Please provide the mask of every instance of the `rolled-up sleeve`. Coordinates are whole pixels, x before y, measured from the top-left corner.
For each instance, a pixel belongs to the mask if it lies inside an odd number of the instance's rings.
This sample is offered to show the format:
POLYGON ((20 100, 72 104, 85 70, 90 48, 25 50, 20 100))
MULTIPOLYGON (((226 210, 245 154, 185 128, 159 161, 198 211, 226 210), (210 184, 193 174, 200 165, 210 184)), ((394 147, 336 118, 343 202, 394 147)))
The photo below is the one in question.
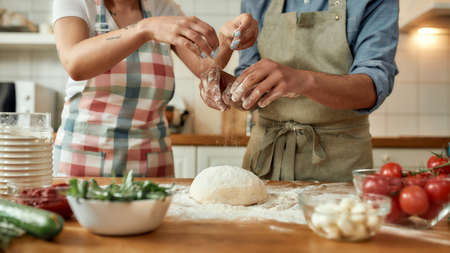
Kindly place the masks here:
MULTIPOLYGON (((258 21, 259 33, 260 33, 262 28, 263 22, 263 18, 268 5, 270 4, 270 0, 241 0, 241 13, 249 13, 254 18, 258 21)), ((257 42, 253 46, 247 49, 239 51, 239 64, 235 70, 235 76, 239 76, 243 71, 253 64, 262 59, 260 55, 257 46, 257 42)))
POLYGON ((371 108, 356 110, 358 112, 366 114, 372 112, 378 108, 392 92, 395 77, 398 72, 395 62, 395 57, 398 41, 399 32, 398 23, 398 15, 399 11, 398 0, 376 0, 368 3, 362 17, 357 34, 351 46, 354 59, 353 63, 349 72, 351 74, 367 74, 373 81, 377 95, 377 100, 375 105, 371 108))

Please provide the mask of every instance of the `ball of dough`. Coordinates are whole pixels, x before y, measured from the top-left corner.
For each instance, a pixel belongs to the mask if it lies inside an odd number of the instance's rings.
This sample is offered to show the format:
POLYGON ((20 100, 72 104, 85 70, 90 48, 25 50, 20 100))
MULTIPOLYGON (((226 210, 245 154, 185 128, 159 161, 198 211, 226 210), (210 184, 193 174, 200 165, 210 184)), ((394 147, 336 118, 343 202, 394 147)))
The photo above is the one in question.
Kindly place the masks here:
POLYGON ((190 196, 197 201, 201 203, 220 203, 234 205, 250 205, 264 202, 268 196, 264 182, 250 171, 238 167, 228 166, 217 166, 215 167, 209 167, 196 176, 190 187, 190 196))

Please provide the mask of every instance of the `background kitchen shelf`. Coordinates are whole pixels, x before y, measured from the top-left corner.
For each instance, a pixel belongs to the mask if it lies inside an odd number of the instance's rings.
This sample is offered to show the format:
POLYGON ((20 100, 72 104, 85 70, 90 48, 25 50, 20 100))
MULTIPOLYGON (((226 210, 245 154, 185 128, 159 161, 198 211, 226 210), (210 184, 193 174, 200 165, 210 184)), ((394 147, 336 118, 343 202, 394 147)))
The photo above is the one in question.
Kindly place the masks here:
POLYGON ((15 48, 24 48, 47 49, 56 49, 55 42, 53 34, 28 33, 3 32, 0 32, 0 49, 15 48))

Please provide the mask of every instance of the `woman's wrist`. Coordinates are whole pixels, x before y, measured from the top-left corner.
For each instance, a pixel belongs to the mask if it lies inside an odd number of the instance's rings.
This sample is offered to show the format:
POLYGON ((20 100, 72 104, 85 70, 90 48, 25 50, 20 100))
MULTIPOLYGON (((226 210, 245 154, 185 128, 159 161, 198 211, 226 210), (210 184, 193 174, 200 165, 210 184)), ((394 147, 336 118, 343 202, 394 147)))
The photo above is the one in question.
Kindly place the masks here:
POLYGON ((154 40, 154 33, 152 30, 153 26, 154 28, 153 20, 154 22, 154 18, 147 18, 142 20, 141 20, 136 24, 135 28, 138 35, 140 37, 146 41, 154 40))

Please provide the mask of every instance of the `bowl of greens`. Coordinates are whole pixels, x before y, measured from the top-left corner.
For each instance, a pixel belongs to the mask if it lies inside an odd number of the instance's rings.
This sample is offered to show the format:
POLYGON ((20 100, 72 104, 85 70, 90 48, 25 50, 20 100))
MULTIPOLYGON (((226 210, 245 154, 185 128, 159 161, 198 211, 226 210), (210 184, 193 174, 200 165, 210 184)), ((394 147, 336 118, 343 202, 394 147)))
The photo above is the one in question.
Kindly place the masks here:
POLYGON ((89 181, 73 179, 69 182, 69 189, 67 193, 67 198, 70 206, 78 222, 89 231, 96 234, 105 235, 129 235, 145 233, 156 229, 162 222, 169 207, 171 200, 170 188, 163 187, 150 181, 134 181, 132 171, 123 177, 122 184, 113 183, 109 185, 99 186, 94 178, 89 181))

